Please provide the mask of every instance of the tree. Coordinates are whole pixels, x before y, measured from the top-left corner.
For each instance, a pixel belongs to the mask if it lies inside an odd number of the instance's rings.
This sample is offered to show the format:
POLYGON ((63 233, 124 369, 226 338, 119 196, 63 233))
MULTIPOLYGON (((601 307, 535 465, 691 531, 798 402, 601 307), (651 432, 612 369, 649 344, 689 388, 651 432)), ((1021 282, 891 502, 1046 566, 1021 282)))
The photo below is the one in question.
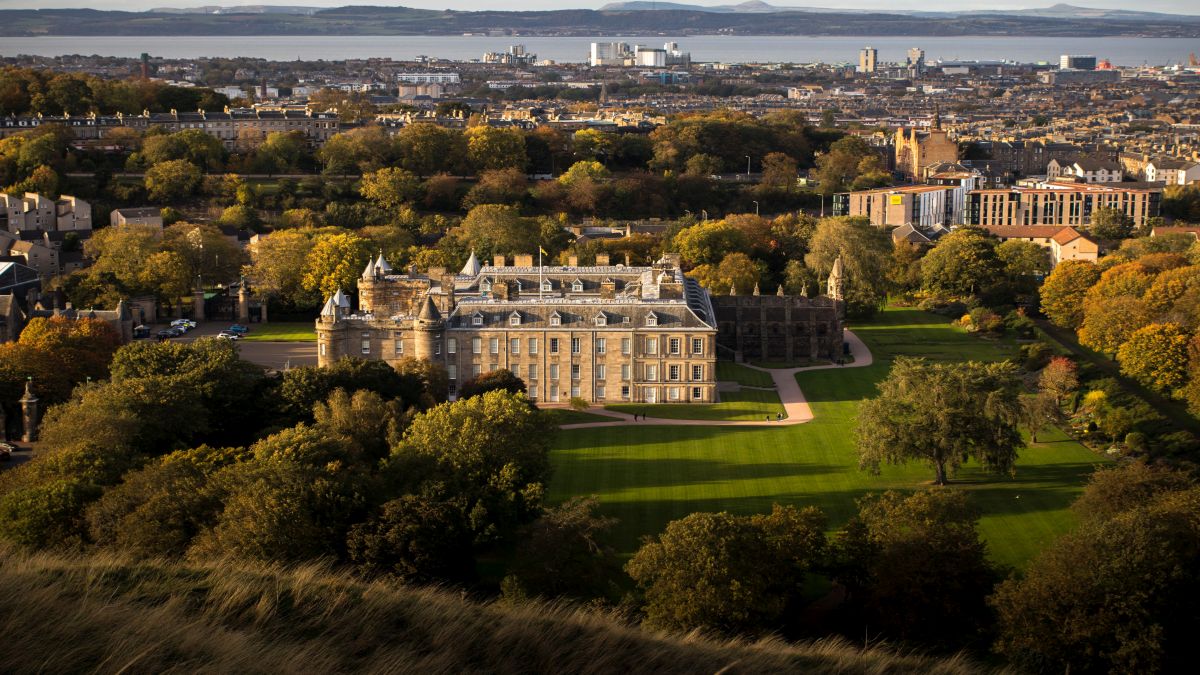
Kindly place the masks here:
POLYGON ((431 501, 416 495, 404 495, 383 504, 378 513, 368 520, 352 527, 347 538, 348 557, 365 573, 393 576, 407 582, 426 583, 441 581, 459 582, 472 580, 475 575, 475 560, 472 545, 472 534, 463 519, 460 509, 450 502, 431 501))
POLYGON ((1090 231, 1101 239, 1111 240, 1125 239, 1133 235, 1133 220, 1121 210, 1116 208, 1101 207, 1092 212, 1090 231))
POLYGON ((575 497, 546 512, 534 522, 522 528, 518 536, 519 543, 509 571, 525 594, 547 598, 569 597, 584 600, 606 596, 611 590, 610 586, 618 570, 615 550, 604 541, 608 533, 617 523, 617 519, 596 515, 598 501, 593 497, 575 497))
POLYGON ((749 253, 750 248, 744 232, 725 219, 699 222, 686 227, 675 234, 671 242, 671 249, 680 254, 684 261, 694 265, 719 263, 726 255, 735 252, 749 253))
POLYGON ((403 169, 391 167, 380 169, 371 173, 364 174, 359 191, 362 196, 385 210, 393 211, 417 199, 421 190, 420 182, 414 174, 403 169))
POLYGON ((921 271, 921 263, 924 253, 923 249, 919 245, 903 240, 895 242, 891 259, 887 272, 887 279, 897 289, 903 291, 914 291, 920 287, 922 278, 921 271))
POLYGON ((1033 242, 1016 239, 1010 239, 995 245, 995 252, 996 256, 1002 264, 1006 274, 1012 282, 1029 282, 1050 272, 1053 267, 1049 250, 1033 242))
POLYGON ((726 294, 732 289, 741 294, 748 294, 760 283, 761 273, 759 266, 744 253, 736 252, 725 256, 718 265, 701 265, 692 270, 690 275, 713 293, 726 294))
POLYGON ((489 169, 501 169, 513 167, 523 170, 528 161, 525 150, 525 139, 518 129, 504 129, 488 126, 476 126, 468 129, 466 133, 468 158, 477 171, 489 169))
POLYGON ((504 391, 514 394, 520 394, 526 392, 526 383, 507 369, 502 368, 497 370, 484 373, 463 383, 458 389, 458 398, 463 399, 483 394, 490 391, 504 391))
POLYGON ((416 417, 405 432, 403 440, 394 450, 390 462, 398 474, 419 479, 427 496, 454 501, 478 544, 507 539, 521 525, 532 520, 539 512, 545 485, 550 473, 548 450, 553 434, 553 425, 546 415, 532 407, 524 394, 493 391, 481 395, 438 406, 416 417))
POLYGON ((778 190, 789 192, 793 190, 796 184, 796 179, 798 175, 798 163, 791 157, 781 152, 774 152, 766 155, 762 162, 762 184, 778 190))
POLYGON ((1100 352, 1112 355, 1126 342, 1133 333, 1150 322, 1150 316, 1144 301, 1140 298, 1121 295, 1110 298, 1089 298, 1084 305, 1085 314, 1083 322, 1078 331, 1079 341, 1083 345, 1100 352))
POLYGON ((887 272, 891 254, 891 239, 883 229, 873 226, 864 218, 835 217, 823 219, 818 223, 810 243, 810 251, 804 258, 806 264, 822 282, 828 277, 835 261, 840 257, 843 264, 847 311, 856 315, 869 315, 878 309, 886 298, 888 289, 887 272))
POLYGON ((1020 418, 1019 379, 1015 366, 1010 363, 931 363, 924 360, 901 357, 895 360, 888 376, 878 384, 879 397, 864 400, 860 408, 856 433, 861 467, 877 474, 882 463, 901 464, 914 459, 924 460, 934 468, 936 485, 944 485, 967 457, 973 457, 987 470, 1012 473, 1018 450, 1024 446, 1016 425, 1020 418))
POLYGON ((508 255, 533 252, 537 250, 540 239, 540 229, 536 220, 522 217, 517 207, 495 204, 484 204, 471 209, 460 225, 451 231, 461 241, 470 245, 485 258, 495 254, 508 255))
POLYGON ((367 126, 334 135, 317 151, 317 157, 323 166, 323 173, 339 175, 370 172, 383 167, 389 162, 392 145, 390 140, 382 129, 376 126, 367 126))
POLYGON ((1136 380, 1151 389, 1172 396, 1185 384, 1187 376, 1189 335, 1178 325, 1173 323, 1151 323, 1133 332, 1127 341, 1118 348, 1117 357, 1122 373, 1136 380))
POLYGON ((1055 325, 1074 330, 1082 324, 1084 316, 1083 301, 1088 290, 1099 280, 1100 271, 1095 264, 1085 261, 1066 260, 1058 264, 1046 279, 1041 288, 1041 309, 1055 325))
POLYGON ((1061 405, 1064 398, 1078 390, 1079 380, 1075 363, 1067 357, 1057 356, 1052 358, 1039 375, 1038 385, 1040 392, 1050 395, 1053 399, 1056 405, 1061 405))
POLYGON ((690 175, 698 176, 707 178, 707 177, 720 174, 722 168, 720 159, 712 155, 704 153, 699 153, 691 156, 687 159, 685 172, 690 175))
POLYGON ((1110 520, 1125 512, 1139 508, 1169 493, 1187 490, 1195 484, 1194 478, 1182 469, 1135 460, 1120 464, 1100 467, 1092 473, 1083 492, 1071 506, 1072 512, 1085 522, 1099 524, 1110 520))
POLYGON ((223 283, 228 284, 238 279, 245 261, 245 254, 239 245, 227 238, 217 226, 205 224, 178 223, 164 229, 160 245, 162 250, 177 254, 185 263, 189 279, 204 281, 209 284, 223 283))
POLYGON ((144 179, 145 186, 151 199, 164 202, 172 202, 184 199, 192 195, 200 184, 201 174, 197 167, 186 160, 181 159, 164 162, 156 164, 147 170, 144 179))
POLYGON ((874 150, 861 138, 855 135, 847 135, 832 144, 828 152, 818 157, 816 175, 819 182, 819 190, 822 194, 829 195, 847 190, 859 175, 859 167, 864 159, 874 154, 874 150))
POLYGON ((469 209, 482 204, 501 204, 520 205, 525 199, 528 193, 528 181, 524 172, 514 167, 504 169, 483 171, 480 175, 478 183, 472 187, 462 201, 462 207, 469 209))
POLYGON ((361 272, 371 255, 365 240, 348 231, 319 237, 315 242, 306 259, 305 270, 302 280, 302 286, 306 291, 319 293, 321 297, 329 297, 339 289, 354 289, 361 272))
POLYGON ((1193 484, 1186 490, 1152 491, 1143 502, 1120 511, 1084 521, 1078 529, 1060 538, 1031 561, 1022 578, 1012 578, 999 585, 992 601, 999 618, 999 636, 995 648, 1023 670, 1046 672, 1180 672, 1190 669, 1196 620, 1195 606, 1200 600, 1200 585, 1194 572, 1200 561, 1200 492, 1193 484))
POLYGON ((644 593, 647 621, 658 627, 680 631, 705 628, 731 633, 774 630, 801 586, 806 573, 825 553, 824 517, 819 510, 810 507, 801 511, 776 505, 770 516, 754 518, 740 517, 725 513, 696 513, 669 523, 661 534, 646 541, 625 566, 627 571, 644 593))
POLYGON ((305 290, 303 286, 304 267, 314 242, 305 234, 293 231, 278 231, 261 237, 249 247, 251 263, 246 270, 246 276, 250 277, 257 293, 263 296, 274 297, 283 302, 297 306, 314 305, 321 300, 316 294, 305 290))
POLYGON ((417 376, 390 365, 385 361, 348 357, 324 367, 309 366, 289 369, 283 375, 276 394, 280 401, 280 407, 286 416, 294 422, 313 420, 314 410, 319 403, 327 400, 338 389, 352 394, 364 390, 377 393, 384 402, 398 399, 408 406, 417 405, 422 393, 422 382, 417 376))
POLYGON ((395 136, 396 151, 404 168, 421 176, 429 176, 442 172, 459 175, 464 172, 467 150, 466 138, 462 132, 432 124, 409 124, 401 129, 395 136))
POLYGON ((1021 401, 1023 415, 1026 427, 1029 431, 1031 442, 1037 443, 1038 434, 1045 426, 1057 424, 1062 416, 1060 407, 1052 395, 1043 392, 1035 395, 1022 397, 1021 401))
POLYGON ((307 141, 303 134, 297 131, 290 132, 273 132, 267 135, 263 142, 256 148, 250 164, 254 172, 270 174, 298 172, 302 160, 308 163, 312 159, 307 149, 307 141))
POLYGON ((979 639, 989 620, 986 598, 999 576, 987 558, 986 546, 977 533, 979 512, 969 504, 965 493, 936 487, 906 495, 895 491, 869 495, 858 501, 858 514, 842 530, 836 544, 835 578, 847 588, 849 606, 859 611, 865 629, 885 639, 898 639, 941 648, 957 649, 979 639))
POLYGON ((968 227, 959 229, 939 239, 934 248, 927 253, 922 264, 922 285, 926 290, 958 296, 973 296, 982 293, 997 283, 1003 272, 1003 262, 997 257, 995 249, 996 242, 983 229, 968 227))

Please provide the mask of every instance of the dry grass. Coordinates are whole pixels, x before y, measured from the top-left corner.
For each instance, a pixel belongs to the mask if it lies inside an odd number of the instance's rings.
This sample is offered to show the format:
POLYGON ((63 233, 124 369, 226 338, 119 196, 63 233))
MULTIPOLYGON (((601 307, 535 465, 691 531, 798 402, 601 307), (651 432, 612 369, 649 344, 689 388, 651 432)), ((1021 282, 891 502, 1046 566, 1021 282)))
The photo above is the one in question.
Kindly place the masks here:
POLYGON ((328 673, 361 672, 418 673, 611 673, 615 672, 696 673, 974 673, 982 670, 961 658, 935 659, 874 649, 863 651, 839 640, 793 644, 771 639, 752 643, 716 640, 697 633, 683 636, 650 633, 607 614, 561 605, 532 604, 515 607, 474 603, 451 591, 362 582, 317 565, 288 568, 228 564, 190 565, 162 562, 132 562, 111 556, 73 557, 25 553, 0 547, 0 613, 5 645, 0 652, 0 672, 205 673, 328 673))

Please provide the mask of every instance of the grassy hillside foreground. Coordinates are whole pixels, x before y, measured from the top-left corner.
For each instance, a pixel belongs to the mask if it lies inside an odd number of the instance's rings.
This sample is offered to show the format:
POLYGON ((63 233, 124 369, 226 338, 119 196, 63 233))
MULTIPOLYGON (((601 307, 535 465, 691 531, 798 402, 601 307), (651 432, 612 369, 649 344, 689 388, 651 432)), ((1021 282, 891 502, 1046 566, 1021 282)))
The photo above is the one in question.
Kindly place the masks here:
POLYGON ((839 641, 789 645, 776 640, 753 643, 710 640, 694 634, 680 637, 650 633, 605 614, 559 606, 531 605, 516 607, 476 604, 452 592, 364 582, 314 566, 287 569, 122 561, 113 557, 75 558, 24 554, 0 547, 0 613, 5 645, 0 651, 0 673, 61 672, 142 673, 157 672, 316 673, 377 672, 402 673, 605 673, 622 672, 689 673, 969 673, 981 671, 963 659, 938 660, 875 649, 863 651, 839 641))
MULTIPOLYGON (((920 488, 933 480, 932 470, 921 462, 884 467, 879 477, 860 471, 853 433, 859 401, 876 394, 875 384, 887 374, 895 355, 921 356, 934 360, 1002 360, 1017 355, 1017 346, 1012 341, 989 341, 970 336, 943 317, 909 309, 890 309, 869 322, 852 328, 871 348, 875 361, 868 367, 821 370, 798 373, 799 382, 816 416, 811 423, 786 427, 634 426, 562 431, 552 453, 555 471, 549 490, 552 502, 576 495, 598 495, 602 512, 620 519, 615 532, 617 546, 623 553, 633 553, 643 535, 659 533, 669 521, 696 511, 727 511, 739 514, 769 512, 773 502, 823 508, 833 528, 843 525, 856 511, 855 501, 869 492, 920 488)), ((1020 567, 1051 540, 1067 531, 1075 521, 1068 508, 1101 458, 1056 430, 1042 434, 1039 442, 1020 452, 1014 477, 992 475, 969 462, 952 482, 953 489, 966 489, 982 514, 980 529, 996 561, 1020 567)))

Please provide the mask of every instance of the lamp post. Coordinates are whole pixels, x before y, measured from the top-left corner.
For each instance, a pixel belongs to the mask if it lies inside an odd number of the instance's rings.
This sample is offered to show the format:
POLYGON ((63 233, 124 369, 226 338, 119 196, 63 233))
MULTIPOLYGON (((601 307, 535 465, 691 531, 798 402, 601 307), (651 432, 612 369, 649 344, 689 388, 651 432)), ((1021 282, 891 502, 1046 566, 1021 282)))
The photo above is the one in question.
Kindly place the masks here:
POLYGON ((745 156, 747 160, 747 170, 746 174, 748 179, 749 179, 751 172, 751 157, 749 156, 745 156))
POLYGON ((755 209, 755 213, 757 217, 759 214, 759 202, 756 200, 752 200, 753 205, 754 203, 755 209))
POLYGON ((701 210, 703 222, 704 221, 705 223, 708 219, 708 215, 706 210, 701 210))

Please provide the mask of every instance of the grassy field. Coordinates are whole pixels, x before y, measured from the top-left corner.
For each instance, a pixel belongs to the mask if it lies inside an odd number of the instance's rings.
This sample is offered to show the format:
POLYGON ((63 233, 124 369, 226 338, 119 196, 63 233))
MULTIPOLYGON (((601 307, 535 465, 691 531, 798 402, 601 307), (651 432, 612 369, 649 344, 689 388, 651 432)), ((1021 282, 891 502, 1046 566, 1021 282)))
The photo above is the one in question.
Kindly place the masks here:
POLYGON ((313 322, 270 322, 265 324, 255 324, 250 327, 250 331, 242 338, 247 341, 264 342, 311 342, 317 340, 313 322))
MULTIPOLYGON (((817 418, 808 424, 776 428, 662 427, 643 426, 562 431, 552 456, 556 471, 549 490, 552 502, 585 493, 599 496, 605 513, 621 519, 615 535, 621 551, 632 552, 642 535, 659 532, 668 521, 698 511, 763 512, 774 502, 819 506, 829 515, 831 528, 841 526, 855 511, 855 500, 869 492, 922 487, 932 479, 932 470, 920 463, 885 468, 878 477, 859 470, 852 432, 858 401, 875 393, 875 383, 885 375, 894 356, 909 354, 941 360, 999 360, 1015 354, 1015 344, 1005 341, 986 341, 969 336, 940 317, 912 310, 892 309, 870 323, 852 327, 874 352, 875 363, 869 367, 813 371, 797 375, 817 418)), ((1015 477, 991 475, 968 464, 953 483, 969 492, 983 513, 981 528, 996 561, 1020 566, 1047 542, 1070 527, 1073 519, 1067 508, 1096 464, 1104 460, 1064 436, 1043 433, 1043 441, 1021 452, 1015 477)))
POLYGON ((583 423, 594 422, 612 422, 615 418, 570 409, 558 408, 544 410, 553 418, 555 424, 559 425, 583 423))
POLYGON ((736 392, 720 392, 720 402, 713 404, 615 404, 604 406, 608 409, 618 412, 670 419, 749 421, 762 420, 768 416, 773 419, 785 411, 775 390, 744 389, 736 392))
POLYGON ((763 371, 750 368, 744 365, 728 361, 717 361, 716 379, 720 381, 735 382, 744 386, 771 388, 775 386, 771 375, 763 371))

